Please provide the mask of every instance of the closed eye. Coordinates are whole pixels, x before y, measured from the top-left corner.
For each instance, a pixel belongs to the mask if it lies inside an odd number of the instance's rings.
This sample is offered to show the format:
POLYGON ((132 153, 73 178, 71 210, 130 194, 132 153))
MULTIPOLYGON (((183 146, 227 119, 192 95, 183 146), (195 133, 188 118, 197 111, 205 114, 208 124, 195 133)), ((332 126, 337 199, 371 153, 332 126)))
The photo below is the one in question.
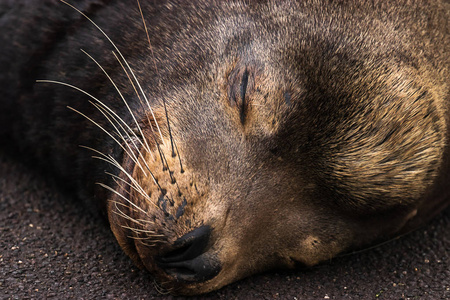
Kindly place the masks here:
POLYGON ((246 110, 246 92, 247 90, 249 73, 247 69, 243 73, 240 86, 241 106, 240 109, 240 115, 241 123, 243 123, 245 122, 246 110))

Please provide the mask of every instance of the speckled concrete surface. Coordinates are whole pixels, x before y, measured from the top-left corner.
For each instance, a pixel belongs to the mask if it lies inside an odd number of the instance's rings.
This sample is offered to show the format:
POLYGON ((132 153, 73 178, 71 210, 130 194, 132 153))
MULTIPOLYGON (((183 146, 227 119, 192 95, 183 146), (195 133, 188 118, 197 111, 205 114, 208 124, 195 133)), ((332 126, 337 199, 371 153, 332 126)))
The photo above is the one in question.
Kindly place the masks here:
MULTIPOLYGON (((96 212, 90 211, 44 180, 41 175, 0 153, 0 299, 172 299, 172 296, 159 294, 150 275, 137 269, 119 248, 104 219, 96 212)), ((423 228, 401 238, 363 252, 338 258, 311 269, 273 272, 254 276, 228 286, 214 293, 199 297, 201 299, 450 299, 450 208, 423 228)))

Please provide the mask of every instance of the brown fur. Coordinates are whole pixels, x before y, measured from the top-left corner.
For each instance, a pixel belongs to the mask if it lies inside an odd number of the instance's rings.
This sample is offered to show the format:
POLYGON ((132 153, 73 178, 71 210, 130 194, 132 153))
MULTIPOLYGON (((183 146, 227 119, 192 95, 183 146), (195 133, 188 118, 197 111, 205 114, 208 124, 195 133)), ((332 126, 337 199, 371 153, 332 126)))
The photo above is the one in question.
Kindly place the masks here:
POLYGON ((79 1, 76 5, 108 34, 126 58, 110 53, 118 51, 85 17, 68 6, 50 0, 27 6, 2 1, 2 51, 0 61, 6 68, 0 79, 2 98, 2 132, 9 134, 21 148, 55 176, 60 177, 84 199, 96 198, 105 206, 112 229, 120 245, 136 264, 151 271, 162 285, 173 293, 194 294, 205 293, 251 274, 276 267, 310 266, 352 249, 364 247, 417 227, 450 203, 450 156, 448 142, 450 130, 448 3, 439 1, 174 1, 151 3, 142 1, 142 10, 119 1, 79 1), (83 89, 86 93, 64 86, 36 83, 37 79, 59 80, 83 89), (84 48, 109 73, 120 94, 98 65, 79 50, 84 48), (81 149, 77 145, 92 147, 103 160, 92 162, 90 151, 81 149), (85 93, 93 95, 117 113, 117 117, 92 98, 85 93), (150 38, 150 48, 140 14, 145 18, 150 38), (199 228, 203 230, 201 238, 189 236, 199 228), (123 95, 132 112, 132 116, 119 95, 123 95))

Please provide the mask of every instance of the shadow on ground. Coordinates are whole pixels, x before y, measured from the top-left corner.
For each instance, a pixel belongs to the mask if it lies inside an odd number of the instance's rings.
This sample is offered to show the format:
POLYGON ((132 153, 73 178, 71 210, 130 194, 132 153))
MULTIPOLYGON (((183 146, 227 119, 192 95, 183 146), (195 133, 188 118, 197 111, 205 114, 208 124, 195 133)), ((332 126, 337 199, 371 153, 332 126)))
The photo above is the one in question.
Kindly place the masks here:
MULTIPOLYGON (((0 153, 0 299, 43 299, 47 298, 64 299, 170 299, 174 297, 159 294, 150 275, 137 269, 119 248, 104 219, 60 193, 57 188, 51 186, 36 173, 0 153)), ((450 299, 450 208, 423 228, 401 238, 363 252, 338 258, 308 270, 281 271, 257 275, 235 283, 218 291, 198 298, 203 299, 450 299)))

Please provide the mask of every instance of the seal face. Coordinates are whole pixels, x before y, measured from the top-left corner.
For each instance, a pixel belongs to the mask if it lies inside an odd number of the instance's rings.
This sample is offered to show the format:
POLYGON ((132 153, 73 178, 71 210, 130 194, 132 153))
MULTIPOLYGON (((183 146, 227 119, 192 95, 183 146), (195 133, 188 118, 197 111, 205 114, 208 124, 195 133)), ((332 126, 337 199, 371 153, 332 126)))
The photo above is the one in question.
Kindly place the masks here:
POLYGON ((310 266, 333 257, 341 252, 363 247, 414 228, 450 203, 449 108, 449 37, 444 24, 448 23, 449 5, 438 1, 432 4, 419 1, 366 1, 331 2, 327 1, 195 1, 137 2, 136 7, 116 1, 79 1, 76 7, 51 0, 32 4, 2 2, 1 8, 3 49, 0 61, 5 70, 0 79, 0 85, 5 94, 2 99, 1 134, 8 133, 23 150, 77 191, 80 198, 92 199, 92 195, 104 204, 113 232, 122 248, 137 265, 151 271, 163 287, 177 294, 196 294, 208 292, 251 274, 276 267, 310 266), (99 162, 91 161, 92 152, 99 162))

